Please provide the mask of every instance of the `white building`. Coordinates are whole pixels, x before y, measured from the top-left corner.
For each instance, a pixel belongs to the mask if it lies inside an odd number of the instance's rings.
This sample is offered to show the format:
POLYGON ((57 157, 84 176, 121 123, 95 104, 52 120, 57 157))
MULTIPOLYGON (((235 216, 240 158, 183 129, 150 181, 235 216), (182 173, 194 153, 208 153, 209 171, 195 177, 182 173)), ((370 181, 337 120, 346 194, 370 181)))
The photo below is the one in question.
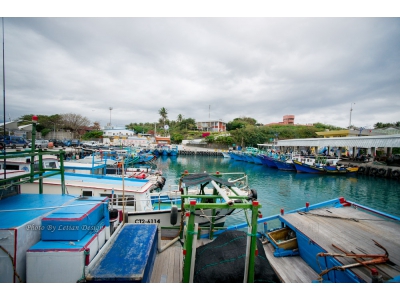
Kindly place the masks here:
POLYGON ((220 120, 209 120, 211 121, 206 121, 196 122, 197 129, 201 131, 218 132, 225 132, 226 130, 226 123, 220 120))

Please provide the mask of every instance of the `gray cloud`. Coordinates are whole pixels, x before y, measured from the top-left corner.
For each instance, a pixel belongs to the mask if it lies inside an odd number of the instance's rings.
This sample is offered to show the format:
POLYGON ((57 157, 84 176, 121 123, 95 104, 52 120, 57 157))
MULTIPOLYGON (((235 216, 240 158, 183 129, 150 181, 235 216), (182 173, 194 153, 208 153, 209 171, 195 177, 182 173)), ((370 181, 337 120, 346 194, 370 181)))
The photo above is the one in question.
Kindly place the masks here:
POLYGON ((294 114, 296 123, 302 124, 319 122, 345 127, 349 124, 350 106, 353 102, 352 124, 359 126, 371 126, 378 122, 395 122, 400 120, 400 18, 151 18, 139 17, 135 18, 5 18, 6 113, 15 118, 27 114, 47 114, 78 113, 104 125, 109 122, 109 107, 113 107, 112 123, 120 126, 134 122, 154 122, 159 119, 158 110, 162 107, 168 108, 169 119, 176 119, 178 114, 201 121, 212 119, 221 119, 227 122, 241 116, 253 117, 260 123, 280 122, 284 114, 294 114))

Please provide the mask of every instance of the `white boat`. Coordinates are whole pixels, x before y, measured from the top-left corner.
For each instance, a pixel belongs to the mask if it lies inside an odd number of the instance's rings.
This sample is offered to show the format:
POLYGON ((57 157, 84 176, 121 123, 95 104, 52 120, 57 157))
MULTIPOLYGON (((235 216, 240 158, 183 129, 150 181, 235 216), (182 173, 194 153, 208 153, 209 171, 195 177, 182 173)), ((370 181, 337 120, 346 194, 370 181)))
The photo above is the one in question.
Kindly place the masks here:
POLYGON ((229 153, 230 152, 222 152, 223 157, 225 158, 229 158, 230 160, 231 157, 229 153))

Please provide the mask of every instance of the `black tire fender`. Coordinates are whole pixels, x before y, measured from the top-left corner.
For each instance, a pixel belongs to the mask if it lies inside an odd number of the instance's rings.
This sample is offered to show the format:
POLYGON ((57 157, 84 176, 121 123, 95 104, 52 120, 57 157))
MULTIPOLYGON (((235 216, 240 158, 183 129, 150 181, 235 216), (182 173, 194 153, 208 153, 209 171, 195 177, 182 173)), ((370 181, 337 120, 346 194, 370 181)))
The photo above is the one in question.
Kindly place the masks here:
POLYGON ((385 176, 386 174, 386 170, 384 168, 380 168, 378 171, 378 175, 381 176, 385 176))
POLYGON ((178 210, 177 206, 174 205, 171 207, 170 220, 171 225, 176 225, 178 216, 178 210))
POLYGON ((378 171, 378 169, 376 168, 371 168, 370 173, 372 175, 376 175, 378 171))
POLYGON ((258 195, 257 196, 257 191, 255 189, 251 189, 250 192, 251 192, 250 197, 253 199, 257 199, 258 195))

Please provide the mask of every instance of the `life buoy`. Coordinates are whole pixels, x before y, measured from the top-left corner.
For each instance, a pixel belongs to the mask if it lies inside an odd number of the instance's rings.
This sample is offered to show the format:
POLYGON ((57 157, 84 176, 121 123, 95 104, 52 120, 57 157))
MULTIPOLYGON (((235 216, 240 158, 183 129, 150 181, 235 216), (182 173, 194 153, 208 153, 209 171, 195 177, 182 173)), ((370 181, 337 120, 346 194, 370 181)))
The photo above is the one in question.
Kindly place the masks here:
POLYGON ((372 175, 376 175, 378 171, 378 169, 376 168, 371 168, 370 173, 372 175))
POLYGON ((365 167, 361 167, 363 166, 359 167, 358 172, 359 173, 364 173, 365 171, 365 167))
POLYGON ((386 170, 382 168, 381 167, 378 171, 378 175, 381 176, 385 176, 386 174, 386 170))
POLYGON ((399 177, 400 173, 398 170, 394 170, 392 173, 392 178, 398 179, 397 178, 399 177))
POLYGON ((171 209, 170 217, 170 221, 171 225, 173 225, 174 226, 177 222, 178 213, 178 209, 177 206, 172 206, 171 209))
POLYGON ((141 174, 140 174, 136 176, 134 177, 138 179, 143 179, 147 176, 143 173, 141 174))

